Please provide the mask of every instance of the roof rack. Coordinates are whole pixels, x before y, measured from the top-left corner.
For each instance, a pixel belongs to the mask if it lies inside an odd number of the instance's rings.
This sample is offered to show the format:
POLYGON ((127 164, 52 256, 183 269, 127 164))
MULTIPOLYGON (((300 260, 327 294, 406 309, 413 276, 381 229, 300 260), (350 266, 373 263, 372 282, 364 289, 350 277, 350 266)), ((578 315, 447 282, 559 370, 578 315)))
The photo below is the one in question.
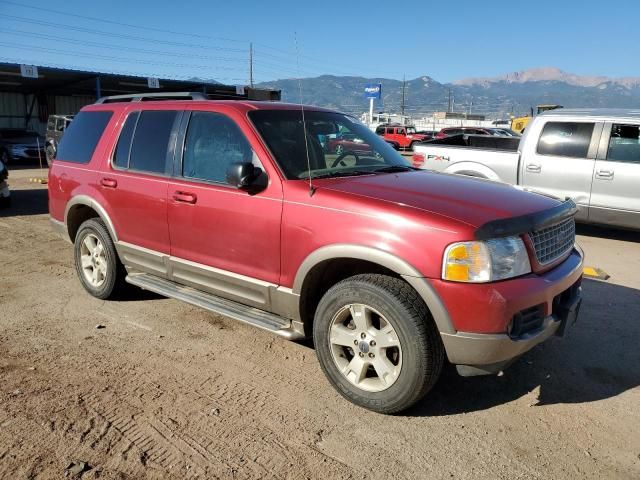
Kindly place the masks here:
POLYGON ((155 92, 153 93, 143 93, 107 96, 99 98, 95 103, 98 104, 120 102, 137 102, 149 100, 175 100, 179 99, 198 100, 208 100, 207 95, 199 92, 155 92))

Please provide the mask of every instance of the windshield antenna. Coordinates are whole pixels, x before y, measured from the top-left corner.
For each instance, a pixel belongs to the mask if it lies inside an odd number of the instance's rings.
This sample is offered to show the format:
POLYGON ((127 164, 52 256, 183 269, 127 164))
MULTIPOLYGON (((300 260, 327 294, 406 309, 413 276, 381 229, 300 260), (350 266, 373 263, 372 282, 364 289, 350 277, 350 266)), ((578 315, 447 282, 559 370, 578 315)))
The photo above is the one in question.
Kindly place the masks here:
POLYGON ((304 136, 305 147, 308 171, 309 190, 309 194, 311 197, 315 193, 316 189, 312 184, 311 177, 311 171, 309 149, 308 144, 307 131, 305 117, 303 100, 302 91, 302 86, 300 72, 300 64, 299 57, 300 59, 297 36, 297 32, 294 31, 294 37, 296 53, 296 59, 298 79, 299 91, 300 103, 304 136))

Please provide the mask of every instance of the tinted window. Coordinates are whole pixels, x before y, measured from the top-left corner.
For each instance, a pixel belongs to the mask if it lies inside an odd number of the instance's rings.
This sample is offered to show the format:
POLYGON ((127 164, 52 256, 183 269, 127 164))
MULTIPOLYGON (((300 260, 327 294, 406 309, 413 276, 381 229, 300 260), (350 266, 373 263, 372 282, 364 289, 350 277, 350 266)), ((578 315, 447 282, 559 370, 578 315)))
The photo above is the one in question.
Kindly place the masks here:
POLYGON ((237 125, 230 119, 220 114, 205 112, 193 112, 188 127, 183 158, 183 177, 218 182, 225 182, 227 167, 233 163, 254 161, 252 149, 237 125))
POLYGON ((586 158, 594 127, 594 123, 558 122, 548 122, 544 127, 537 148, 537 152, 542 155, 549 155, 570 157, 577 158, 586 158))
POLYGON ((123 127, 117 144, 113 162, 114 165, 120 168, 129 168, 129 158, 131 147, 131 141, 139 115, 139 112, 132 112, 127 118, 123 127))
POLYGON ((177 116, 178 111, 143 111, 140 115, 138 120, 132 145, 129 162, 129 167, 134 170, 157 173, 165 173, 167 162, 167 155, 172 129, 177 116))
POLYGON ((92 111, 88 112, 80 112, 69 126, 61 140, 55 158, 66 161, 80 163, 88 163, 91 159, 97 144, 103 133, 112 115, 112 111, 92 111))
POLYGON ((383 127, 378 127, 376 130, 376 134, 381 135, 383 135, 385 132, 385 128, 383 127))
POLYGON ((612 127, 607 156, 607 160, 626 162, 640 162, 640 129, 638 125, 630 125, 614 124, 612 127))

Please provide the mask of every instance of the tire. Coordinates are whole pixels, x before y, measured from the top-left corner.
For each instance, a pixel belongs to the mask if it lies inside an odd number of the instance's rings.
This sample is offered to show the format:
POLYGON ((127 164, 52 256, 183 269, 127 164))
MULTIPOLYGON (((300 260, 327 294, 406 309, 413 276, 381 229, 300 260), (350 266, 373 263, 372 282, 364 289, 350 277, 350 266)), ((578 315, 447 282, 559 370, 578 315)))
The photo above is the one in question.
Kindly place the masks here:
POLYGON ((415 291, 401 279, 377 274, 365 274, 348 278, 331 287, 319 302, 314 318, 313 335, 316 352, 322 369, 330 382, 343 397, 355 404, 376 412, 391 414, 407 409, 423 398, 436 382, 440 374, 444 360, 444 348, 438 331, 425 304, 415 291), (355 321, 356 316, 360 318, 358 327, 355 321), (362 323, 362 317, 369 320, 362 323), (363 363, 368 366, 359 369, 363 363))
POLYGON ((92 218, 82 223, 76 235, 74 242, 74 254, 76 271, 82 285, 92 296, 101 299, 107 299, 113 296, 124 284, 125 270, 119 259, 110 235, 102 220, 96 218, 92 218))

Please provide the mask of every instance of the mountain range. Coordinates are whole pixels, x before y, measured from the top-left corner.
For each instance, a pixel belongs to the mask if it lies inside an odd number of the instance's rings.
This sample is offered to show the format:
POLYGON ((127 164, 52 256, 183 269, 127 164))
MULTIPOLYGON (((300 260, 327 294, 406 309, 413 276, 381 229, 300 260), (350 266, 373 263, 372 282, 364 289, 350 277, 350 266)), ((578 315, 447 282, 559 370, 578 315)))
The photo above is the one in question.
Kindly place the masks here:
MULTIPOLYGON (((489 78, 467 78, 448 83, 441 83, 426 75, 406 81, 404 88, 405 96, 405 112, 415 117, 425 115, 435 111, 447 111, 450 96, 454 112, 482 113, 494 118, 528 113, 531 107, 545 103, 560 104, 566 107, 583 107, 640 108, 640 77, 611 78, 602 76, 582 76, 566 72, 554 67, 540 67, 489 78)), ((255 85, 261 88, 274 88, 282 90, 282 101, 310 104, 332 108, 358 115, 368 110, 368 99, 364 98, 364 87, 368 84, 382 83, 382 99, 375 103, 374 111, 400 112, 403 92, 403 82, 395 79, 323 75, 318 77, 297 79, 284 79, 265 82, 255 85)))

